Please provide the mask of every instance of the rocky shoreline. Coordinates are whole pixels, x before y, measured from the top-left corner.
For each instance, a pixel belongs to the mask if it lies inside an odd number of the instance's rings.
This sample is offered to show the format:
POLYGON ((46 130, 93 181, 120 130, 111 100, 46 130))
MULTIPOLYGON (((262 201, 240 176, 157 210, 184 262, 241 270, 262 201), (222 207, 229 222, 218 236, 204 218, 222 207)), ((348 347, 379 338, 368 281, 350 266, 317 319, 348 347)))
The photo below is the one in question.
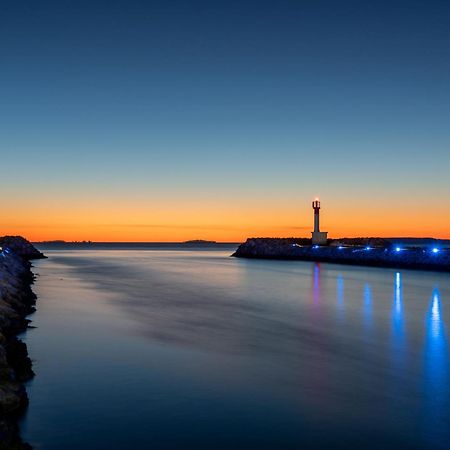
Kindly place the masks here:
POLYGON ((0 255, 0 450, 16 450, 31 449, 31 446, 23 442, 19 435, 17 421, 28 404, 28 399, 24 383, 33 377, 32 363, 28 355, 27 346, 16 336, 28 328, 30 322, 26 317, 35 311, 36 297, 31 288, 34 281, 34 276, 31 270, 31 260, 46 257, 22 237, 7 236, 0 239, 1 250, 0 255))
POLYGON ((450 272, 450 249, 435 247, 399 247, 386 240, 378 238, 365 238, 330 240, 327 246, 312 246, 309 239, 281 238, 249 238, 245 243, 241 244, 232 256, 243 258, 293 260, 323 262, 342 264, 394 268, 428 270, 450 272))

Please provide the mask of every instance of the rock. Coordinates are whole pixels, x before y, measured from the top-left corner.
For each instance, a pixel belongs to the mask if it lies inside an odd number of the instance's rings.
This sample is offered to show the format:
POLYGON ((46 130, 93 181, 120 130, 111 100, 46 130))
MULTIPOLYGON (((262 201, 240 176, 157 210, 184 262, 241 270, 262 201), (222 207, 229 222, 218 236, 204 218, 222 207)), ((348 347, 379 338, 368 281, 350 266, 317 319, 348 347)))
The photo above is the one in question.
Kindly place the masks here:
POLYGON ((320 247, 311 246, 310 242, 305 244, 306 239, 282 238, 249 238, 245 243, 241 244, 232 256, 247 258, 270 259, 283 259, 324 262, 382 267, 443 271, 450 272, 450 248, 441 248, 433 252, 429 249, 417 247, 405 247, 399 250, 394 247, 391 242, 378 238, 361 238, 336 240, 339 245, 333 245, 335 240, 330 240, 329 245, 320 247))
POLYGON ((5 236, 0 238, 0 246, 5 250, 9 250, 13 252, 17 255, 22 257, 28 260, 45 258, 45 255, 39 251, 28 241, 24 238, 20 236, 5 236))
POLYGON ((12 369, 14 370, 16 380, 22 382, 27 381, 33 377, 34 373, 32 369, 32 364, 31 360, 28 355, 28 352, 26 344, 15 337, 12 337, 7 343, 5 347, 6 351, 6 355, 7 361, 12 369))
POLYGON ((335 247, 342 246, 362 246, 366 247, 368 246, 374 248, 392 248, 392 243, 388 240, 383 238, 371 237, 360 237, 356 238, 343 238, 335 239, 331 240, 330 245, 335 247))
POLYGON ((29 444, 23 443, 19 436, 17 424, 12 421, 8 420, 0 420, 0 450, 31 450, 32 448, 29 444))
POLYGON ((23 382, 30 379, 34 374, 26 345, 15 336, 28 327, 29 321, 26 317, 35 310, 36 297, 31 288, 34 279, 31 269, 31 264, 29 260, 44 257, 34 246, 23 238, 8 236, 0 239, 0 244, 3 248, 0 252, 0 449, 21 450, 32 448, 27 444, 23 443, 18 434, 17 419, 29 402, 23 382))

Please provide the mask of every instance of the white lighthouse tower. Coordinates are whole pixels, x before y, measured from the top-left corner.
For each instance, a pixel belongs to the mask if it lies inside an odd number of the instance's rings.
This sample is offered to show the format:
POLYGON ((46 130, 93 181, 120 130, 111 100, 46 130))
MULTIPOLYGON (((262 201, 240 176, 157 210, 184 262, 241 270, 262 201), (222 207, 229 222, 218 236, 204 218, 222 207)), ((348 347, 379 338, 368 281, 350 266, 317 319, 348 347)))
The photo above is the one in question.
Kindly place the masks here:
POLYGON ((312 245, 327 245, 327 232, 320 232, 320 201, 317 197, 312 203, 312 207, 314 211, 314 230, 312 233, 312 245))

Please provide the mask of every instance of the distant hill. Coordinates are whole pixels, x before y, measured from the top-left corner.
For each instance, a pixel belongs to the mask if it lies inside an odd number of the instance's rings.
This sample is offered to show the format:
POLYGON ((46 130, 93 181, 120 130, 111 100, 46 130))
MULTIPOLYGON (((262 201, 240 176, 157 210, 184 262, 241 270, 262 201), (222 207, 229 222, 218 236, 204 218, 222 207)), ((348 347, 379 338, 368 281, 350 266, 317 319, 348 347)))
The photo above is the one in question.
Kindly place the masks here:
POLYGON ((67 242, 64 240, 49 240, 47 241, 42 241, 34 242, 37 244, 62 244, 67 242))
POLYGON ((193 245, 205 245, 214 244, 218 243, 216 241, 212 241, 206 240, 196 239, 198 240, 190 240, 183 242, 184 244, 193 245))

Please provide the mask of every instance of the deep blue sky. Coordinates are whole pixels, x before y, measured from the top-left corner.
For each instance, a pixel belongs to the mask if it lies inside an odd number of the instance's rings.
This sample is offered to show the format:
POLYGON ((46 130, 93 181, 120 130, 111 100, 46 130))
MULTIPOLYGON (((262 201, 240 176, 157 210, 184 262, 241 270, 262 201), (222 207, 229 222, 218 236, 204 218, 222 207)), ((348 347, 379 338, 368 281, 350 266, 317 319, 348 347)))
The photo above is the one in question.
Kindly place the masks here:
POLYGON ((446 1, 208 1, 0 1, 0 145, 3 173, 0 188, 25 206, 30 192, 51 208, 62 203, 105 200, 110 195, 165 199, 173 205, 193 199, 222 203, 225 209, 241 199, 257 203, 282 197, 301 202, 317 193, 336 203, 353 194, 382 205, 394 195, 415 210, 429 197, 441 202, 440 213, 449 220, 450 212, 443 204, 450 193, 450 2, 446 1))

